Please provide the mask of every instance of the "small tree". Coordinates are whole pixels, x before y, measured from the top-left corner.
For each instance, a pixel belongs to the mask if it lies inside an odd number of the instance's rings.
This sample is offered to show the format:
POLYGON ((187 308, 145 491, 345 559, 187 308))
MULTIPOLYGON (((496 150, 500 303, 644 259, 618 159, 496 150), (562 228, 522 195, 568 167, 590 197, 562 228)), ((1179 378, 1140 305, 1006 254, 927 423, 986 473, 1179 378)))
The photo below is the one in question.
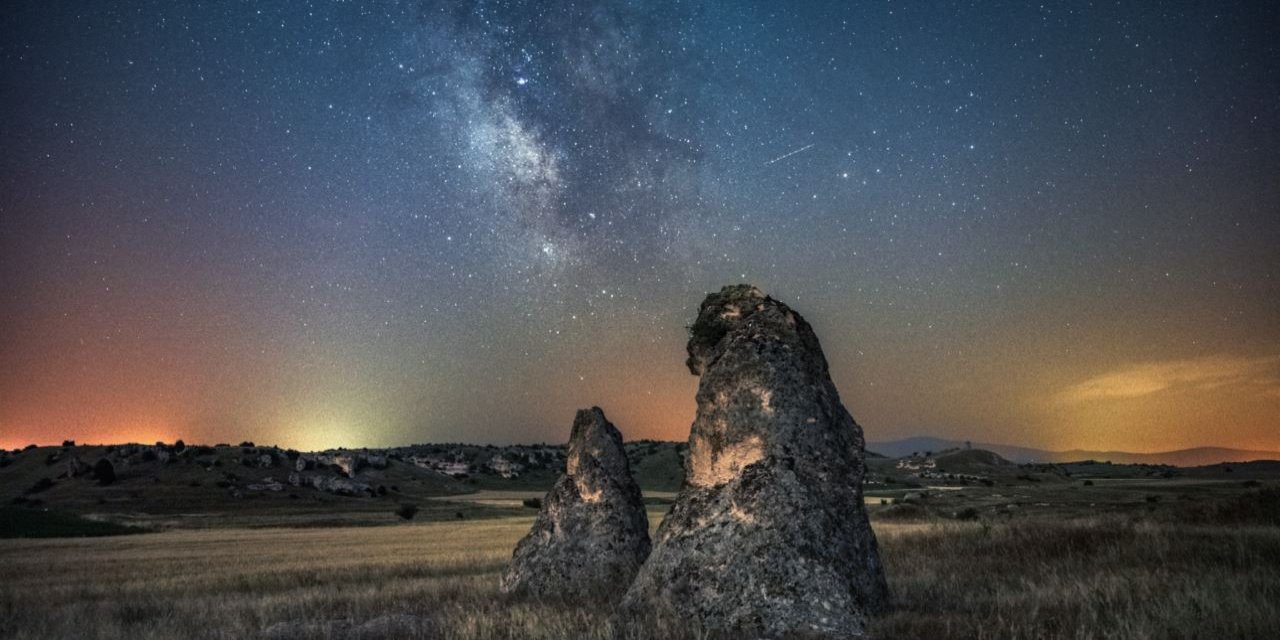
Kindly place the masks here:
POLYGON ((93 468, 93 477, 98 481, 100 485, 104 486, 112 484, 116 479, 116 475, 112 463, 104 457, 96 462, 93 468))
POLYGON ((395 514, 406 521, 413 520, 419 509, 416 504, 406 503, 402 504, 396 509, 395 514))

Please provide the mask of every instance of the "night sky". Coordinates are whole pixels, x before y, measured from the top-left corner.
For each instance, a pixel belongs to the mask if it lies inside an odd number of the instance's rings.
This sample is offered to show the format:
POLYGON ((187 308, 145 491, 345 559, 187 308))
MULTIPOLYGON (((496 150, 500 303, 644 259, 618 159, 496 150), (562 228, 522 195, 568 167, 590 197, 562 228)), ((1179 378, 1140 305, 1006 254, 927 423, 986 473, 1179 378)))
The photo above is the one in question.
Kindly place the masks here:
POLYGON ((817 329, 845 403, 873 441, 923 434, 1052 448, 1162 450, 1203 444, 1280 450, 1280 10, 1275 2, 1018 2, 712 3, 618 2, 62 2, 9 0, 0 27, 0 447, 62 441, 252 441, 304 448, 448 442, 563 442, 576 408, 600 404, 628 438, 685 439, 698 381, 683 366, 686 331, 705 292, 750 281, 800 311, 817 329))

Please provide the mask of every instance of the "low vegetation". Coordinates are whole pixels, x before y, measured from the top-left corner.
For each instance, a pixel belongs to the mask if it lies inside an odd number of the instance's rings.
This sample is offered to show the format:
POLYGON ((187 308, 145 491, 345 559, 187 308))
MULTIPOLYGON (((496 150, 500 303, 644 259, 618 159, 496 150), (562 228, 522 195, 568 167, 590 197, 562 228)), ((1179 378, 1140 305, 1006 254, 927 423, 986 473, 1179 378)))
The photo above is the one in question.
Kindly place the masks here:
POLYGON ((409 503, 399 505, 395 512, 397 516, 406 521, 412 520, 418 512, 419 508, 417 505, 409 503))
MULTIPOLYGON (((499 595, 497 581, 555 476, 551 467, 517 477, 456 481, 398 460, 369 476, 388 492, 349 498, 292 486, 279 491, 248 489, 270 476, 283 480, 291 467, 283 456, 272 468, 245 465, 262 454, 251 442, 238 447, 172 446, 170 462, 142 461, 148 449, 112 469, 115 481, 104 483, 105 471, 70 477, 67 461, 73 452, 88 462, 110 456, 112 448, 40 449, 9 453, 0 476, 0 530, 0 638, 296 638, 361 637, 351 630, 374 624, 372 637, 465 639, 612 638, 608 603, 531 601, 499 595)), ((1280 619, 1280 470, 1260 464, 1176 470, 1088 463, 1034 467, 1015 465, 975 453, 949 457, 944 451, 930 468, 901 468, 897 459, 871 458, 867 497, 896 607, 871 622, 872 637, 886 639, 1032 638, 1094 640, 1113 638, 1270 638, 1280 619)), ((668 443, 640 442, 627 449, 654 526, 670 506, 678 484, 680 449, 668 443)), ((653 621, 618 630, 623 639, 700 637, 653 621)))
POLYGON ((17 507, 0 507, 0 538, 47 538, 112 536, 145 533, 146 529, 109 522, 90 519, 69 513, 17 507))
MULTIPOLYGON (((278 637, 323 637, 332 625, 384 620, 394 636, 458 639, 537 638, 608 638, 610 633, 608 608, 596 603, 544 602, 505 598, 497 590, 498 578, 531 517, 415 523, 397 527, 175 531, 122 539, 0 540, 0 635, 22 640, 38 638, 259 638, 268 629, 278 637)), ((939 519, 875 523, 896 604, 894 610, 872 622, 875 638, 1267 638, 1280 623, 1280 526, 1180 522, 1132 514, 1067 518, 1033 518, 1004 522, 939 519)), ((625 638, 692 638, 687 630, 645 626, 622 630, 625 638)), ((652 511, 655 525, 662 511, 652 511)))

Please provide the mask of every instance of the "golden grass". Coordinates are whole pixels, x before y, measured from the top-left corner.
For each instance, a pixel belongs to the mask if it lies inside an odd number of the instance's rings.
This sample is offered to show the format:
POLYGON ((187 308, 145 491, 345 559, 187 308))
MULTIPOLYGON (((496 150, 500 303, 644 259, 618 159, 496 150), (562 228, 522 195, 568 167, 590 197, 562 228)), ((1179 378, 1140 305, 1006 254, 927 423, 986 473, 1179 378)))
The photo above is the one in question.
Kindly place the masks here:
MULTIPOLYGON (((498 577, 531 517, 501 519, 352 528, 196 530, 96 539, 0 540, 0 636, 11 638, 254 638, 277 622, 364 621, 395 614, 416 616, 430 627, 405 627, 392 634, 462 640, 509 638, 609 638, 608 608, 599 604, 510 600, 497 593, 498 577)), ((1094 518, 1068 521, 1030 520, 1011 524, 953 523, 876 523, 898 608, 872 623, 872 632, 880 638, 1263 638, 1280 627, 1280 527, 1187 527, 1132 520, 1094 518)), ((691 637, 691 630, 645 628, 620 630, 625 638, 691 637)), ((301 637, 339 636, 322 624, 303 629, 301 637)))

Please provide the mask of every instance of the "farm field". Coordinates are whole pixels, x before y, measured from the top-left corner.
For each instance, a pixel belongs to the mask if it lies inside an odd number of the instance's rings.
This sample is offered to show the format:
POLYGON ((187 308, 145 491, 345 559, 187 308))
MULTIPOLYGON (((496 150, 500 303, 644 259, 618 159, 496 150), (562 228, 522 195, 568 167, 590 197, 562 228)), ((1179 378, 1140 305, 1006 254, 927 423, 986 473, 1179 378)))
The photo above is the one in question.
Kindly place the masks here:
MULTIPOLYGON (((457 481, 395 459, 359 475, 373 486, 387 486, 387 494, 339 495, 295 485, 278 491, 250 489, 286 476, 284 454, 273 449, 226 447, 168 462, 126 463, 110 486, 59 473, 74 455, 93 460, 105 449, 63 447, 14 453, 0 472, 0 486, 12 494, 11 505, 0 507, 0 639, 78 638, 468 638, 706 638, 693 628, 667 628, 661 621, 614 621, 609 602, 540 601, 503 596, 497 583, 558 470, 548 469, 510 480, 489 476, 457 481), (265 452, 281 459, 273 468, 248 467, 265 452)), ((1188 468, 1096 464, 1018 465, 976 450, 937 454, 930 469, 914 469, 930 457, 871 458, 865 495, 893 596, 893 608, 871 621, 870 636, 885 639, 952 638, 1268 638, 1280 624, 1280 479, 1274 463, 1188 468)), ((641 487, 654 530, 676 497, 668 479, 680 473, 679 445, 658 443, 634 447, 632 465, 647 470, 641 487)), ((310 471, 340 477, 333 468, 310 471)))
MULTIPOLYGON (((497 591, 498 580, 514 545, 532 523, 529 516, 368 527, 213 528, 105 538, 0 540, 0 636, 7 638, 258 638, 404 637, 466 639, 527 638, 609 638, 613 632, 608 607, 594 602, 548 602, 506 598, 497 591)), ((895 610, 872 621, 875 638, 1265 638, 1280 622, 1280 528, 1274 525, 1177 523, 1138 514, 1027 519, 1002 522, 934 519, 874 522, 895 599, 895 610)), ((689 632, 646 623, 617 628, 623 638, 700 637, 689 632)), ((656 528, 662 510, 654 509, 650 520, 656 528)))

